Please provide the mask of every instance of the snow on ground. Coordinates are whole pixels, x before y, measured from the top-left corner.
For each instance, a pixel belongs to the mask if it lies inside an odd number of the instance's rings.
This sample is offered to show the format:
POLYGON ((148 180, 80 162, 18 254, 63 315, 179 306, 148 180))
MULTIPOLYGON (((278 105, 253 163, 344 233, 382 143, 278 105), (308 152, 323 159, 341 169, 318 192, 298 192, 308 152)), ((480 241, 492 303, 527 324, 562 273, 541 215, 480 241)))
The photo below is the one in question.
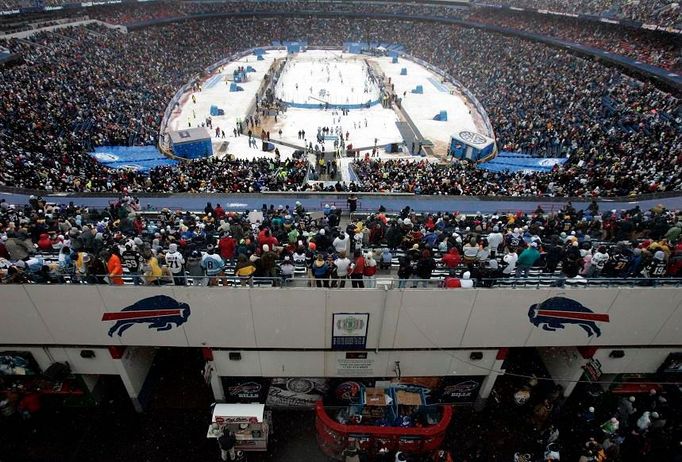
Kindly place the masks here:
POLYGON ((391 82, 395 85, 395 92, 399 97, 403 97, 402 106, 424 138, 432 140, 438 149, 447 148, 451 135, 462 130, 466 130, 483 133, 482 128, 477 128, 471 113, 464 98, 460 94, 450 95, 451 85, 442 85, 440 77, 418 64, 403 58, 399 58, 398 63, 393 63, 390 57, 374 58, 386 76, 391 78, 391 82), (432 120, 434 116, 443 110, 447 111, 448 120, 444 122, 432 120), (423 86, 423 94, 414 94, 410 92, 419 85, 423 86), (407 75, 399 75, 403 68, 407 68, 407 75))
MULTIPOLYGON (((451 95, 448 89, 440 83, 438 76, 415 63, 401 58, 397 64, 392 64, 390 58, 375 58, 343 53, 339 50, 311 50, 293 56, 281 51, 267 51, 261 62, 253 54, 223 66, 219 73, 210 76, 204 81, 202 91, 186 93, 169 121, 169 129, 176 130, 199 126, 210 115, 210 106, 215 105, 225 111, 224 116, 212 116, 214 152, 218 153, 224 141, 228 142, 227 152, 241 158, 270 157, 275 155, 257 149, 249 148, 246 137, 233 138, 233 130, 238 120, 243 120, 255 101, 255 95, 275 59, 289 57, 291 62, 289 70, 282 75, 277 87, 300 103, 309 102, 310 86, 318 97, 323 89, 327 101, 354 104, 378 97, 376 85, 368 84, 368 94, 364 93, 367 72, 365 60, 376 61, 393 83, 398 94, 407 93, 402 105, 423 136, 432 140, 444 154, 451 134, 464 129, 480 132, 461 95, 451 95), (248 72, 248 82, 238 83, 245 91, 230 92, 229 87, 234 69, 238 66, 252 66, 257 72, 248 72), (448 111, 448 122, 442 122, 431 120, 442 110, 448 111), (425 94, 409 93, 418 85, 422 85, 425 94), (225 132, 226 138, 214 136, 216 126, 225 132), (405 67, 408 71, 407 76, 400 76, 400 70, 405 67), (310 71, 319 77, 311 81, 310 71)), ((395 123, 401 120, 394 111, 375 104, 372 108, 351 110, 344 117, 339 110, 301 109, 292 108, 279 115, 277 122, 269 120, 264 124, 273 141, 282 140, 297 146, 312 142, 315 146, 317 132, 320 127, 329 127, 335 133, 349 134, 348 142, 355 148, 369 148, 404 141, 395 123), (305 140, 298 139, 299 130, 305 130, 305 140)), ((294 149, 276 144, 284 160, 290 156, 294 149)), ((401 155, 387 154, 380 150, 382 158, 395 158, 401 155)), ((327 141, 324 146, 328 150, 333 149, 333 141, 327 141)))
MULTIPOLYGON (((267 158, 274 159, 275 157, 274 151, 272 152, 265 152, 261 150, 262 144, 259 138, 256 138, 256 144, 257 148, 249 147, 248 144, 248 138, 245 134, 236 138, 231 134, 223 141, 227 141, 229 145, 227 152, 231 154, 237 159, 252 160, 256 158, 267 158)), ((275 144, 280 153, 281 160, 285 160, 291 158, 295 150, 295 149, 287 146, 275 144)))
POLYGON ((380 99, 380 92, 377 83, 368 80, 368 67, 363 58, 356 55, 342 55, 338 53, 317 50, 298 55, 287 62, 280 76, 278 83, 275 88, 275 96, 285 102, 300 104, 362 104, 380 99))
MULTIPOLYGON (((247 149, 247 138, 243 136, 243 141, 235 141, 233 130, 236 126, 236 121, 244 119, 249 109, 255 102, 255 95, 262 82, 264 76, 269 70, 275 59, 286 56, 286 51, 268 51, 264 56, 264 60, 258 61, 255 55, 249 55, 239 60, 225 65, 219 73, 209 77, 204 81, 202 90, 198 92, 189 92, 181 101, 179 111, 174 112, 169 123, 169 130, 185 129, 190 125, 194 127, 200 126, 210 114, 210 105, 216 105, 226 113, 222 116, 212 116, 213 131, 209 129, 213 138, 214 152, 217 152, 223 141, 229 141, 228 153, 245 158, 249 158, 248 153, 260 152, 259 158, 268 153, 257 150, 247 149), (248 72, 248 81, 236 84, 245 90, 231 93, 229 89, 233 76, 233 71, 239 66, 252 66, 256 72, 248 72), (215 136, 215 127, 219 128, 227 134, 224 140, 215 136), (197 99, 195 104, 192 100, 192 94, 197 99)), ((280 151, 284 159, 284 152, 280 146, 280 151)))

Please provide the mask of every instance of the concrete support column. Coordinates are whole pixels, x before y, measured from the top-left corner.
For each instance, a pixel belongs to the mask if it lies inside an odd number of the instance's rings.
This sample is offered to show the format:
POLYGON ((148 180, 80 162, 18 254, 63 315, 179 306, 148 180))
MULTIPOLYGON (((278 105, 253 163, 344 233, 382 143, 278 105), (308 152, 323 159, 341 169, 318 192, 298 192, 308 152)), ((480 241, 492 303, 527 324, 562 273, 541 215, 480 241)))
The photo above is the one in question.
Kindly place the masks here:
POLYGON ((225 393, 217 366, 214 361, 213 350, 209 347, 202 347, 202 356, 206 362, 204 368, 204 377, 206 381, 211 387, 214 396, 214 400, 218 402, 225 400, 225 393))
POLYGON ((121 379, 134 407, 137 412, 143 412, 143 404, 140 400, 140 394, 142 390, 156 353, 155 349, 151 347, 110 347, 109 350, 121 379))
POLYGON ((566 398, 570 396, 584 372, 584 367, 590 360, 596 351, 595 347, 550 347, 538 349, 546 368, 555 382, 563 387, 563 396, 566 398))
POLYGON ((507 356, 508 352, 508 348, 502 348, 498 350, 495 362, 494 362, 490 372, 483 380, 477 399, 474 405, 476 410, 481 410, 484 406, 495 384, 497 377, 504 374, 504 370, 502 368, 503 363, 507 356))
POLYGON ((207 361, 206 366, 206 372, 210 374, 209 378, 210 385, 213 392, 214 398, 215 401, 220 402, 225 400, 225 394, 223 386, 222 381, 216 368, 213 361, 207 361))

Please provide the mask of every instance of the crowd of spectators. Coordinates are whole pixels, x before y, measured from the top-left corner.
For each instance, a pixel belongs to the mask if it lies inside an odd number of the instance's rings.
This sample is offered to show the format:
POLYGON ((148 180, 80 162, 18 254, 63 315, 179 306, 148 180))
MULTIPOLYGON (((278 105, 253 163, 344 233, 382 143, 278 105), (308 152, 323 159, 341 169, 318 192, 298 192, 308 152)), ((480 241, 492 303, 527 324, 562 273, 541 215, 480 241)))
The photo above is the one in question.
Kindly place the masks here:
POLYGON ((682 12, 678 3, 670 0, 642 0, 638 1, 622 0, 581 0, 577 1, 563 0, 487 0, 476 3, 501 5, 546 10, 557 12, 588 14, 625 19, 668 27, 673 27, 682 23, 682 12))
MULTIPOLYGON (((3 70, 0 80, 0 159, 0 184, 49 191, 159 191, 178 190, 235 191, 234 184, 222 183, 210 177, 218 166, 206 162, 153 172, 151 178, 139 173, 108 170, 87 154, 96 145, 154 145, 163 111, 176 90, 208 65, 234 52, 277 39, 300 38, 314 45, 337 45, 349 40, 363 39, 406 44, 410 53, 451 73, 475 94, 490 116, 500 149, 544 156, 568 156, 570 161, 550 174, 525 174, 489 173, 465 164, 450 167, 462 177, 449 193, 488 194, 496 191, 514 195, 531 194, 561 196, 617 196, 675 190, 682 188, 680 110, 678 99, 647 84, 628 78, 615 70, 533 42, 450 25, 432 25, 426 35, 420 22, 307 17, 283 18, 267 24, 252 18, 198 20, 139 30, 125 34, 96 25, 36 34, 29 40, 3 42, 11 51, 23 54, 24 64, 3 70), (214 34, 214 30, 231 31, 227 34, 214 34)), ((254 163, 253 183, 292 190, 303 166, 294 164, 273 169, 269 162, 254 163), (267 176, 275 172, 289 171, 291 178, 277 182, 267 176)), ((362 175, 361 190, 372 189, 378 164, 358 168, 362 175)), ((447 191, 432 183, 413 186, 416 192, 440 194, 447 191)), ((408 190, 392 183, 385 189, 408 190)))
POLYGON ((553 37, 601 49, 659 67, 678 72, 682 71, 682 40, 675 35, 663 32, 634 29, 612 24, 592 22, 579 19, 524 12, 502 11, 487 9, 477 9, 471 13, 467 19, 476 22, 495 25, 553 37))
POLYGON ((263 204, 262 210, 238 212, 208 203, 202 213, 171 210, 143 213, 136 199, 125 196, 105 209, 50 205, 34 195, 27 206, 15 206, 0 200, 0 266, 3 283, 48 283, 77 282, 123 284, 125 276, 137 284, 186 284, 189 276, 193 285, 228 285, 228 279, 243 284, 252 283, 254 278, 267 278, 276 285, 296 277, 312 278, 319 287, 375 287, 377 273, 399 279, 399 288, 418 283, 425 287, 439 269, 444 287, 492 287, 498 278, 526 278, 533 267, 559 285, 599 277, 651 279, 682 275, 682 214, 662 208, 600 211, 595 201, 585 210, 576 210, 569 202, 557 213, 545 213, 540 207, 532 214, 465 214, 442 212, 416 215, 408 206, 398 214, 388 214, 382 209, 362 217, 348 216, 332 205, 309 214, 298 201, 293 208, 263 204))
MULTIPOLYGON (((155 2, 151 5, 140 6, 133 2, 122 5, 108 5, 92 10, 94 15, 100 19, 125 24, 155 19, 205 13, 220 13, 266 11, 308 11, 341 12, 347 11, 371 13, 442 15, 447 14, 460 15, 462 9, 449 6, 437 5, 412 4, 408 2, 374 3, 354 1, 348 2, 276 1, 228 1, 224 2, 155 2)), ((636 2, 624 0, 581 0, 577 3, 564 0, 544 0, 540 2, 533 0, 491 0, 478 3, 504 5, 571 13, 593 14, 608 17, 627 19, 666 27, 679 25, 682 21, 679 5, 675 2, 668 0, 644 0, 636 2)), ((1 0, 0 11, 13 11, 21 8, 50 7, 76 3, 72 0, 1 0)))

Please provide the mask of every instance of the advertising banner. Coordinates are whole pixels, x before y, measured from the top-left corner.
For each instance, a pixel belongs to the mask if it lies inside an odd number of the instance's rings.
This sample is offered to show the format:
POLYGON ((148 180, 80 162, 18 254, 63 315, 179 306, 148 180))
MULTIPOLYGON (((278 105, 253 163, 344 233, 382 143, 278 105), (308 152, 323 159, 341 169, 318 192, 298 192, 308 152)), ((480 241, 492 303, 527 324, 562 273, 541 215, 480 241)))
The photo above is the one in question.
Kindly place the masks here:
POLYGON ((270 382, 270 378, 256 377, 222 377, 223 388, 225 393, 225 401, 228 403, 264 403, 267 398, 270 382))
POLYGON ((273 378, 268 393, 266 403, 268 407, 275 408, 292 408, 313 409, 316 401, 321 400, 328 390, 328 380, 324 378, 273 378))

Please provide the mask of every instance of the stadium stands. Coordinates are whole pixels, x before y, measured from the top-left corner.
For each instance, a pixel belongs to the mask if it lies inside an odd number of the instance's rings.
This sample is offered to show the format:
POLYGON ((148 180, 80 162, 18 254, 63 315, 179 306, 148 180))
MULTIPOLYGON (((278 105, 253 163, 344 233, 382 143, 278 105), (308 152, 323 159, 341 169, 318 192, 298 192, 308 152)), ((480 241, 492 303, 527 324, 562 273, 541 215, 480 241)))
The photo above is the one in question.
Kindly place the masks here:
MULTIPOLYGON (((539 44, 477 30, 434 24, 428 37, 412 33, 420 24, 407 21, 386 29, 381 20, 282 18, 293 36, 305 38, 317 45, 338 44, 370 33, 370 39, 383 39, 398 43, 413 43, 409 52, 452 73, 477 96, 490 115, 500 148, 543 156, 571 156, 563 168, 537 179, 482 172, 465 165, 455 168, 467 170, 467 194, 488 194, 492 186, 476 188, 470 185, 510 183, 508 194, 620 196, 681 189, 678 154, 681 134, 675 128, 680 109, 676 98, 606 67, 539 44), (467 61, 467 68, 455 65, 467 61)), ((30 42, 14 40, 5 43, 8 49, 22 54, 29 64, 4 70, 1 100, 8 124, 0 141, 5 166, 0 179, 3 185, 51 191, 164 191, 145 175, 107 170, 86 154, 89 149, 102 145, 141 145, 154 143, 161 112, 174 91, 202 68, 235 51, 271 41, 273 30, 252 19, 207 19, 144 29, 126 35, 95 25, 32 36, 30 42), (209 33, 217 27, 230 27, 234 32, 228 41, 209 33), (78 57, 78 66, 70 65, 78 57), (54 69, 50 74, 39 70, 54 69)), ((181 171, 163 171, 177 177, 170 183, 180 184, 181 171)))
MULTIPOLYGON (((594 202, 587 210, 575 210, 569 202, 557 213, 546 214, 540 207, 532 214, 487 215, 442 213, 416 214, 406 207, 398 216, 381 212, 349 216, 327 204, 321 211, 308 212, 298 205, 294 208, 272 205, 259 211, 233 212, 209 203, 202 213, 177 211, 143 212, 135 198, 125 197, 106 209, 54 206, 35 196, 25 208, 0 202, 0 266, 4 282, 73 283, 116 283, 117 279, 105 279, 113 270, 105 269, 113 253, 129 262, 122 281, 133 284, 145 273, 144 282, 157 284, 164 279, 153 271, 165 269, 165 276, 174 266, 164 260, 178 248, 185 262, 193 258, 196 265, 208 255, 219 254, 220 276, 214 283, 224 285, 252 283, 271 285, 283 278, 308 284, 309 278, 329 280, 334 277, 332 260, 346 256, 377 261, 380 277, 392 279, 395 287, 410 287, 425 280, 427 287, 439 287, 447 277, 458 277, 468 271, 479 287, 542 287, 570 285, 632 285, 679 284, 680 280, 664 278, 680 276, 682 267, 681 214, 661 208, 601 211, 594 202), (330 267, 322 277, 313 266, 318 254, 330 267), (238 271, 249 260, 254 268, 247 278, 238 271), (291 273, 281 266, 286 262, 292 262, 291 273), (534 259, 526 255, 538 250, 534 259), (408 284, 399 280, 416 279, 408 284)), ((188 280, 197 286, 214 272, 185 263, 175 275, 175 284, 188 280)))

